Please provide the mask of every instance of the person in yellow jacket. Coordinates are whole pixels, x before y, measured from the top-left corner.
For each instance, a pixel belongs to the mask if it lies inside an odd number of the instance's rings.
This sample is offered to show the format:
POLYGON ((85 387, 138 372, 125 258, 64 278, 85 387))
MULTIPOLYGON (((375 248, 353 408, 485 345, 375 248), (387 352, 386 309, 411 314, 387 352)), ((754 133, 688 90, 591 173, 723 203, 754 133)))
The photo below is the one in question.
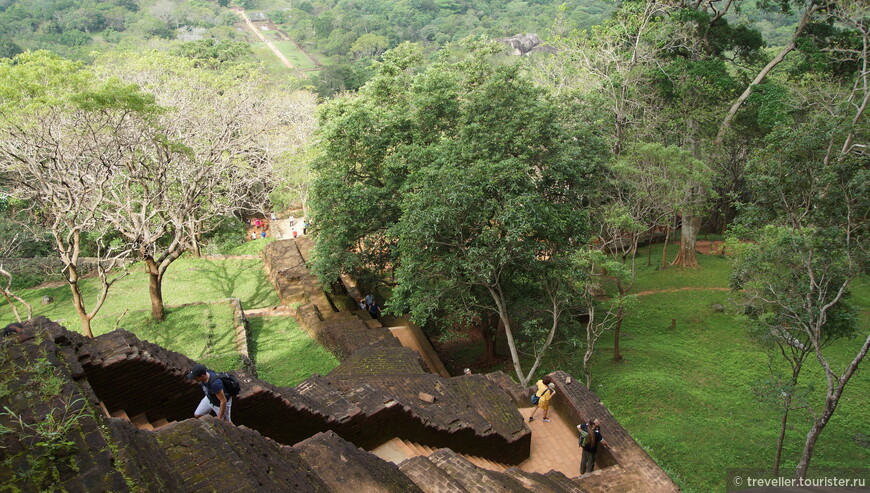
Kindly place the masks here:
POLYGON ((545 422, 550 422, 547 416, 549 407, 549 401, 556 393, 554 384, 551 377, 547 376, 536 382, 537 390, 532 398, 532 402, 536 405, 535 409, 529 418, 529 422, 534 421, 534 416, 539 408, 543 410, 543 416, 542 420, 545 422))

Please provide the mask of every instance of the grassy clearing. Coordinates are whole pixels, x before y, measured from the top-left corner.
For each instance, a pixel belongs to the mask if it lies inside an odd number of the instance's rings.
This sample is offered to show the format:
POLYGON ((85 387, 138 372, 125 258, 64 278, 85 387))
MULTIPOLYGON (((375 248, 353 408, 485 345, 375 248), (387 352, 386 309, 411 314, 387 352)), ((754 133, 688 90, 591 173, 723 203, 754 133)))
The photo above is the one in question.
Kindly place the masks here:
POLYGON ((254 355, 259 378, 278 386, 295 386, 313 374, 326 374, 339 364, 335 357, 300 329, 295 320, 289 317, 253 317, 249 319, 252 343, 251 350, 254 355))
MULTIPOLYGON (((184 256, 173 263, 168 269, 164 278, 163 291, 164 302, 168 305, 178 305, 202 301, 213 301, 232 297, 240 298, 245 309, 273 306, 278 303, 277 297, 263 272, 262 262, 257 259, 208 260, 184 256)), ((104 305, 93 321, 94 333, 102 333, 113 329, 126 313, 150 309, 148 278, 142 263, 129 266, 130 275, 118 281, 111 289, 104 305)), ((71 295, 68 287, 64 284, 59 286, 22 290, 20 294, 33 305, 35 316, 43 315, 51 319, 66 322, 71 330, 77 330, 78 318, 71 304, 71 295), (45 294, 55 299, 51 304, 43 305, 39 302, 45 294)), ((81 284, 86 306, 90 307, 96 298, 99 286, 95 279, 85 279, 81 284)), ((0 308, 0 320, 11 320, 13 316, 6 305, 0 308)))
MULTIPOLYGON (((168 308, 166 316, 166 320, 162 323, 151 321, 150 310, 141 310, 129 313, 121 319, 120 327, 135 333, 139 338, 183 354, 217 371, 241 369, 241 362, 235 346, 234 337, 232 308, 227 304, 205 304, 168 308)), ((95 335, 108 331, 103 330, 95 335)))
POLYGON ((261 63, 261 65, 268 76, 277 79, 284 78, 293 73, 293 69, 286 67, 275 55, 268 46, 258 40, 251 40, 249 45, 256 57, 261 63))
MULTIPOLYGON (((148 278, 141 265, 130 266, 131 275, 117 282, 110 292, 105 305, 93 322, 94 334, 99 335, 121 327, 132 332, 140 338, 185 355, 221 372, 240 368, 240 360, 235 348, 232 310, 228 304, 219 303, 187 305, 191 303, 239 297, 245 309, 268 307, 280 303, 265 275, 260 259, 207 260, 184 256, 167 270, 163 289, 165 302, 170 305, 166 310, 166 319, 159 323, 151 321, 148 278)), ((338 364, 334 357, 300 329, 291 317, 252 317, 250 321, 251 341, 251 355, 257 365, 260 378, 278 386, 294 386, 315 373, 326 374, 338 364)), ((34 316, 43 315, 64 325, 71 330, 80 330, 80 323, 72 307, 69 288, 64 284, 59 286, 29 289, 20 293, 34 306, 34 316), (39 302, 46 294, 55 300, 46 306, 39 302)), ((257 255, 273 238, 242 243, 223 252, 229 255, 257 255)), ((93 279, 84 279, 81 286, 88 301, 95 299, 98 283, 93 279)), ((0 319, 4 324, 14 320, 10 309, 5 305, 0 308, 0 319)))
MULTIPOLYGON (((612 363, 612 338, 602 341, 593 369, 593 388, 617 418, 663 467, 672 472, 683 491, 724 491, 724 475, 727 468, 761 467, 772 464, 780 415, 775 408, 756 399, 752 390, 768 376, 767 355, 747 337, 744 322, 733 314, 712 312, 709 305, 724 302, 726 293, 698 292, 649 295, 626 318, 621 346, 625 361, 612 363), (670 329, 671 318, 677 318, 676 328, 670 329)), ((819 440, 811 469, 818 471, 836 467, 862 467, 870 461, 866 436, 870 404, 861 396, 870 394, 870 379, 859 373, 850 383, 833 418, 819 440)), ((802 450, 804 437, 811 424, 806 412, 792 412, 783 456, 785 471, 793 470, 802 450)), ((839 369, 856 351, 862 341, 840 341, 827 352, 839 369)), ((815 382, 815 406, 822 405, 824 376, 813 359, 805 369, 803 383, 815 382)))
MULTIPOLYGON (((776 408, 755 398, 753 389, 769 376, 767 354, 747 336, 747 321, 737 314, 731 292, 701 290, 650 294, 638 297, 638 304, 627 314, 620 343, 624 361, 613 363, 613 334, 606 334, 598 343, 592 366, 593 388, 610 411, 685 492, 725 491, 725 471, 730 468, 756 468, 772 466, 781 415, 776 408), (714 303, 728 307, 722 314, 710 309, 714 303)), ((837 411, 818 440, 809 475, 824 473, 832 468, 866 467, 870 460, 870 441, 867 434, 870 423, 870 380, 866 371, 857 373, 848 384, 837 411)), ((727 258, 700 255, 701 270, 674 268, 655 270, 661 261, 661 245, 654 245, 652 266, 646 267, 646 249, 638 257, 638 279, 631 292, 692 287, 727 287, 730 269, 727 258)), ((783 454, 783 473, 790 476, 800 456, 811 421, 805 411, 792 411, 783 454)), ((541 375, 560 368, 582 379, 582 348, 572 351, 559 342, 542 364, 541 375)), ((838 371, 854 357, 864 338, 839 341, 825 355, 838 371)), ((865 279, 853 286, 853 302, 861 308, 861 329, 865 335, 870 322, 870 280, 865 279)), ((802 383, 814 383, 814 407, 823 405, 825 378, 814 357, 804 369, 802 383)), ((467 366, 481 353, 480 344, 454 346, 457 350, 445 356, 455 369, 467 366)), ((515 374, 509 360, 498 368, 511 375, 515 374)), ((500 354, 508 354, 504 344, 499 344, 500 354)), ((669 249, 670 259, 677 254, 673 245, 669 249)))
POLYGON ((300 51, 292 41, 282 41, 274 40, 273 43, 278 49, 297 69, 302 70, 316 67, 314 64, 302 51, 300 51))
MULTIPOLYGON (((130 266, 130 275, 118 281, 111 289, 104 305, 91 324, 96 336, 118 328, 125 328, 141 338, 194 358, 219 358, 213 363, 215 368, 236 367, 238 362, 232 340, 232 313, 228 305, 189 306, 173 307, 184 304, 238 297, 246 309, 274 306, 279 301, 264 274, 261 260, 211 260, 182 257, 170 266, 165 276, 163 288, 164 302, 168 305, 166 321, 154 324, 150 319, 150 301, 147 275, 141 263, 130 266)), ((66 283, 54 286, 23 290, 19 293, 33 306, 35 316, 43 315, 64 325, 71 330, 80 331, 80 323, 71 303, 71 295, 66 283), (42 296, 51 296, 55 301, 46 305, 41 304, 42 296)), ((85 279, 80 283, 88 308, 95 301, 99 287, 96 279, 85 279)), ((14 317, 7 305, 0 306, 0 319, 4 324, 13 321, 14 317)), ((240 248, 262 248, 267 242, 259 242, 253 247, 240 244, 240 248)))
POLYGON ((223 249, 219 254, 228 255, 259 255, 266 246, 275 240, 275 238, 267 237, 241 243, 232 247, 223 249))

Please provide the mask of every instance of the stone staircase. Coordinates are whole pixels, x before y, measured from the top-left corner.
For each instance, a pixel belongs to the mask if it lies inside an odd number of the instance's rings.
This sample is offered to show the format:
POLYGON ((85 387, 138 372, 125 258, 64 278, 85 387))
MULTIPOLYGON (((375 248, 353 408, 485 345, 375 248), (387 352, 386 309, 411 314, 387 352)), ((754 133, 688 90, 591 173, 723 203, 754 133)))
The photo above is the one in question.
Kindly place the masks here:
MULTIPOLYGON (((410 458, 421 456, 428 457, 438 450, 425 445, 398 438, 393 439, 372 450, 372 453, 385 460, 398 464, 410 458)), ((502 472, 506 471, 511 466, 492 461, 481 457, 464 454, 457 454, 476 466, 485 469, 493 471, 502 472)))
POLYGON ((514 467, 510 467, 502 472, 480 467, 464 456, 456 453, 449 449, 439 449, 427 455, 419 455, 399 463, 399 469, 422 490, 427 493, 489 493, 495 491, 513 492, 574 493, 583 493, 582 489, 574 482, 561 473, 552 471, 545 474, 524 472, 514 467))
POLYGON ((109 412, 102 401, 99 404, 106 417, 118 418, 132 423, 137 429, 153 431, 158 430, 174 422, 163 418, 152 420, 145 413, 141 413, 134 416, 130 417, 125 410, 121 409, 110 411, 109 412))

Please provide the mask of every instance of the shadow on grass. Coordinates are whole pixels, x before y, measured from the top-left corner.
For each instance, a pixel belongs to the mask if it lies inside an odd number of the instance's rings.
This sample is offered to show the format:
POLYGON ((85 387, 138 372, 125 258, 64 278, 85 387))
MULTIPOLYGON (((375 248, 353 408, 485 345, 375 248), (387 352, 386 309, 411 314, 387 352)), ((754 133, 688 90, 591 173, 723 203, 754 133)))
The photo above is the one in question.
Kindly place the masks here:
MULTIPOLYGON (((205 279, 214 291, 227 298, 237 297, 241 299, 244 307, 249 308, 258 307, 266 303, 274 292, 272 286, 264 276, 257 277, 257 273, 240 271, 237 266, 223 261, 213 261, 205 260, 209 268, 205 273, 205 279), (240 295, 240 285, 253 285, 253 293, 240 295)), ((258 264, 249 267, 249 269, 262 269, 262 265, 258 264)))

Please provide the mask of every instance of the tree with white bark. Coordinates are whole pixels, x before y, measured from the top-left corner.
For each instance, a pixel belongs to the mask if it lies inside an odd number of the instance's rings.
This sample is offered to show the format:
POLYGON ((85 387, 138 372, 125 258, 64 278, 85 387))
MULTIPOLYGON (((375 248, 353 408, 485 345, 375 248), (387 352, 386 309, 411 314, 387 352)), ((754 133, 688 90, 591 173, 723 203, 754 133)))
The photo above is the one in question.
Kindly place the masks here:
POLYGON ((123 245, 107 245, 104 240, 109 233, 102 213, 109 184, 114 178, 119 164, 133 158, 134 149, 150 137, 149 120, 156 110, 152 98, 116 80, 102 81, 81 65, 44 52, 24 54, 0 64, 0 80, 5 88, 0 106, 0 168, 14 197, 29 205, 28 219, 43 226, 52 234, 55 249, 63 264, 63 272, 72 293, 73 303, 86 336, 92 336, 91 321, 103 304, 113 283, 126 274, 109 274, 120 259, 126 256, 127 248, 123 245), (85 234, 91 235, 101 289, 89 309, 80 288, 80 263, 85 234))
POLYGON ((168 267, 186 251, 199 252, 199 239, 217 225, 215 217, 233 215, 248 210, 267 211, 269 194, 274 188, 272 166, 276 160, 303 146, 311 130, 310 122, 314 101, 304 93, 285 92, 269 86, 251 66, 234 66, 219 73, 196 67, 194 61, 162 53, 111 53, 97 61, 100 72, 137 84, 152 95, 164 109, 156 119, 165 139, 153 139, 137 158, 124 163, 125 170, 111 185, 106 195, 105 219, 127 239, 146 264, 149 275, 152 317, 160 321, 164 316, 162 282, 168 267))

